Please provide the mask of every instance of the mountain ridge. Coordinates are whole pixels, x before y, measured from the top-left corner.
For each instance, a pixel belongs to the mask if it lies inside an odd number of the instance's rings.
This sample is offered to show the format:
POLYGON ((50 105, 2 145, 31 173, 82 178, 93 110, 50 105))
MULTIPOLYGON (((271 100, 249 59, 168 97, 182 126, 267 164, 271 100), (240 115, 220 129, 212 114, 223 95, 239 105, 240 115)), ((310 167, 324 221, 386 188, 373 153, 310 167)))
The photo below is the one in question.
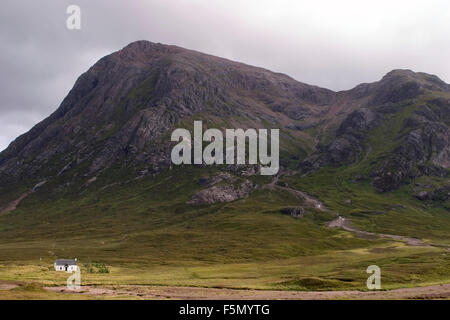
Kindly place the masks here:
MULTIPOLYGON (((77 79, 74 86, 55 112, 11 143, 0 155, 0 174, 7 185, 30 179, 29 185, 72 171, 77 167, 87 167, 75 174, 92 178, 118 163, 122 165, 134 164, 136 172, 144 170, 155 172, 170 165, 167 139, 168 129, 183 123, 189 126, 188 119, 205 117, 208 126, 223 128, 228 126, 261 128, 267 126, 282 128, 284 134, 281 148, 288 154, 286 165, 293 160, 301 164, 302 170, 316 170, 325 165, 351 164, 361 158, 366 133, 381 125, 386 114, 392 114, 431 92, 450 93, 450 86, 435 76, 406 70, 392 70, 376 82, 358 85, 351 89, 337 92, 300 82, 284 74, 174 46, 159 44, 146 41, 136 41, 101 59, 77 79), (327 139, 338 139, 330 145, 327 139), (316 153, 326 154, 317 158, 316 153)), ((448 135, 444 130, 441 146, 448 150, 448 135)), ((448 169, 447 154, 441 155, 443 168, 448 169)), ((437 107, 447 111, 448 101, 440 97, 443 107, 437 107)), ((391 188, 378 187, 380 191, 391 188)))

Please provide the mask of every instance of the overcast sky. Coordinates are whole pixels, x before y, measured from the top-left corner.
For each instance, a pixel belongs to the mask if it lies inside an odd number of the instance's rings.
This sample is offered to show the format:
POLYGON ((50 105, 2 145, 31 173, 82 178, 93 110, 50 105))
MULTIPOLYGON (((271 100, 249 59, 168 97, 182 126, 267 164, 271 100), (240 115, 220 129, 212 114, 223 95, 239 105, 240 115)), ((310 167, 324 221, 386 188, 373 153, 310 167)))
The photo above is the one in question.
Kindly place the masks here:
POLYGON ((73 85, 77 77, 103 56, 119 49, 133 41, 142 39, 181 46, 285 73, 300 81, 336 90, 349 89, 360 83, 377 81, 391 69, 404 68, 436 74, 446 82, 450 82, 450 0, 369 1, 353 0, 278 1, 252 0, 73 0, 2 0, 0 4, 0 69, 0 150, 4 149, 15 138, 28 130, 55 110, 73 85), (81 30, 68 30, 66 9, 71 3, 81 7, 81 30))

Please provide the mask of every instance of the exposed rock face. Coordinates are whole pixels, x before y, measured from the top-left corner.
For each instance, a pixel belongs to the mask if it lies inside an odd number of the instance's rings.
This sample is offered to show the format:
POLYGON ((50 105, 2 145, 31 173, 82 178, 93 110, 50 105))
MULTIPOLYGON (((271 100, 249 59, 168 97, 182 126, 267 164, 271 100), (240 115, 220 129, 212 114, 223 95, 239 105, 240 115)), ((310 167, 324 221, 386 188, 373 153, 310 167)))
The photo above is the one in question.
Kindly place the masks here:
POLYGON ((437 77, 433 75, 424 74, 424 73, 417 74, 409 70, 394 70, 385 75, 376 88, 369 104, 376 106, 388 103, 396 103, 416 98, 427 90, 445 91, 449 91, 450 89, 449 85, 444 82, 437 77))
POLYGON ((37 184, 32 188, 32 192, 36 192, 40 189, 39 188, 43 186, 47 181, 43 180, 45 181, 42 181, 37 184))
POLYGON ((245 180, 244 182, 238 185, 230 184, 226 184, 216 185, 202 190, 196 193, 188 203, 197 205, 202 204, 210 204, 234 201, 243 198, 248 197, 252 191, 256 188, 256 185, 249 181, 250 180, 245 180))
POLYGON ((413 196, 414 197, 422 201, 432 200, 433 201, 439 201, 444 202, 450 200, 450 184, 446 184, 433 189, 433 186, 429 185, 420 185, 421 189, 425 187, 429 189, 428 191, 423 190, 419 190, 414 193, 413 196))
POLYGON ((432 195, 432 199, 436 201, 446 201, 450 199, 450 184, 448 184, 443 186, 442 186, 435 189, 432 195))
POLYGON ((429 199, 429 195, 427 191, 420 191, 418 194, 414 195, 416 198, 423 201, 429 199))
POLYGON ((431 122, 425 121, 421 127, 410 131, 400 145, 381 164, 372 174, 372 183, 375 188, 382 192, 392 190, 398 188, 402 183, 407 182, 421 175, 431 175, 443 177, 447 176, 450 165, 450 132, 449 127, 441 123, 431 122))
POLYGON ((294 218, 302 218, 306 213, 303 207, 288 207, 288 208, 284 208, 280 211, 284 214, 287 214, 294 218))
POLYGON ((308 170, 317 169, 325 165, 334 165, 349 164, 354 162, 363 155, 364 148, 363 143, 365 137, 368 131, 378 126, 381 122, 381 116, 367 108, 363 108, 350 113, 341 124, 336 133, 336 137, 332 142, 320 149, 321 151, 319 155, 315 155, 307 159, 302 163, 302 167, 308 170))
POLYGON ((450 162, 450 138, 449 122, 450 101, 445 98, 430 99, 426 104, 416 106, 416 100, 427 92, 448 92, 450 87, 435 76, 404 70, 396 70, 386 75, 379 83, 358 86, 350 92, 350 96, 361 97, 366 97, 366 104, 346 116, 336 131, 334 140, 323 146, 319 146, 318 151, 303 161, 300 168, 309 173, 324 166, 337 166, 351 164, 361 160, 371 152, 372 147, 367 141, 368 135, 386 121, 401 112, 406 108, 414 109, 412 113, 405 119, 402 130, 398 136, 387 137, 390 141, 398 141, 397 146, 372 163, 373 169, 370 176, 372 184, 379 192, 391 191, 421 175, 447 176, 450 162))
POLYGON ((367 108, 364 108, 353 112, 347 116, 340 126, 337 132, 337 139, 329 145, 327 151, 328 159, 328 163, 334 164, 341 163, 351 163, 357 160, 361 155, 362 157, 363 149, 362 142, 366 136, 367 132, 380 124, 381 118, 378 114, 367 108))

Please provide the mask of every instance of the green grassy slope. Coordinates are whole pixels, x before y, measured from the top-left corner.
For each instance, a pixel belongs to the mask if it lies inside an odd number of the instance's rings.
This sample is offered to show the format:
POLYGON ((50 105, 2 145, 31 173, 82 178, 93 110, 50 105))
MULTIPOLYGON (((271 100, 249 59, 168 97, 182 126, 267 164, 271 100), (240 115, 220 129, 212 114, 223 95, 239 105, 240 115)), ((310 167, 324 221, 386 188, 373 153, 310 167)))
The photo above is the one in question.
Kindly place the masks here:
MULTIPOLYGON (((203 286, 272 289, 313 290, 351 288, 365 289, 366 269, 372 263, 382 266, 384 288, 416 285, 449 281, 449 256, 444 248, 407 247, 403 243, 380 239, 361 239, 348 232, 325 227, 325 222, 334 218, 334 212, 320 212, 312 210, 302 219, 295 219, 280 212, 284 207, 299 205, 300 200, 285 192, 259 189, 248 198, 229 203, 206 206, 194 206, 186 204, 197 187, 197 179, 206 172, 196 167, 168 170, 155 177, 149 177, 101 190, 94 183, 82 194, 69 193, 62 197, 53 196, 44 190, 33 194, 22 203, 17 210, 0 217, 0 279, 32 281, 50 285, 64 284, 67 276, 50 270, 55 257, 77 257, 81 264, 94 261, 106 263, 111 271, 107 274, 90 274, 83 271, 83 284, 146 284, 203 286)), ((372 216, 368 211, 399 203, 399 198, 378 196, 367 186, 358 186, 358 192, 352 191, 345 179, 338 183, 339 175, 332 183, 325 171, 309 177, 297 179, 299 185, 322 197, 330 208, 350 216, 360 226, 377 231, 388 231, 392 219, 396 220, 405 209, 394 209, 385 214, 372 216), (339 199, 352 197, 355 208, 346 208, 339 199), (329 188, 319 181, 326 178, 329 188)), ((392 232, 424 237, 443 244, 447 243, 445 232, 449 227, 449 219, 438 210, 426 214, 412 201, 413 211, 408 211, 404 225, 397 228, 392 232), (423 227, 415 220, 424 217, 430 222, 429 227, 423 227), (431 228, 432 232, 426 233, 426 228, 431 228)))

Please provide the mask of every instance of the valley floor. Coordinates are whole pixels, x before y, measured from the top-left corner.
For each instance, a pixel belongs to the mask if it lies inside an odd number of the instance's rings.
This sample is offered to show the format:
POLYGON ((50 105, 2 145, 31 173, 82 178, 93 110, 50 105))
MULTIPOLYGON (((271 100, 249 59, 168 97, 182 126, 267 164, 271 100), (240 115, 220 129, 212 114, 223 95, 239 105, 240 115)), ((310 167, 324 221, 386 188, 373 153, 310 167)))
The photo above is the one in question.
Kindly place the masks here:
POLYGON ((192 195, 185 188, 194 190, 195 176, 175 175, 176 179, 163 178, 137 181, 129 190, 116 189, 79 199, 61 198, 51 201, 36 193, 31 194, 15 210, 0 215, 0 299, 414 299, 450 299, 450 244, 448 236, 450 217, 444 209, 423 204, 412 198, 405 201, 405 193, 378 195, 367 185, 350 194, 345 185, 331 185, 327 174, 321 181, 306 181, 304 185, 291 187, 296 179, 277 185, 277 180, 260 182, 266 186, 253 192, 250 197, 228 203, 205 206, 185 205, 192 195), (53 270, 55 258, 77 258, 82 272, 82 292, 69 292, 64 288, 69 274, 53 270), (372 265, 380 266, 382 291, 366 292, 367 268, 372 265), (306 208, 300 218, 291 216, 299 207, 306 208), (162 184, 166 186, 167 194, 156 196, 162 184), (325 196, 312 191, 327 187, 325 196), (108 267, 102 271, 93 265, 108 267), (313 190, 308 193, 299 190, 313 190))
POLYGON ((70 290, 65 287, 46 287, 39 290, 17 290, 19 285, 12 283, 0 283, 0 299, 19 299, 23 298, 32 299, 152 299, 198 300, 292 300, 310 300, 378 299, 450 299, 450 284, 445 284, 411 288, 405 288, 381 291, 366 291, 350 290, 328 291, 293 291, 271 290, 246 290, 219 288, 180 287, 172 286, 142 286, 134 285, 112 286, 84 286, 79 290, 70 290))
MULTIPOLYGON (((80 293, 93 296, 109 296, 110 298, 128 296, 133 298, 154 299, 178 299, 207 300, 211 299, 228 300, 276 300, 280 299, 285 300, 292 300, 351 299, 450 299, 450 284, 440 285, 412 288, 406 288, 384 291, 292 291, 270 290, 243 290, 216 288, 174 287, 131 286, 125 286, 113 289, 109 288, 86 287, 81 289, 80 293)), ((45 288, 54 292, 66 292, 64 287, 45 288)))

